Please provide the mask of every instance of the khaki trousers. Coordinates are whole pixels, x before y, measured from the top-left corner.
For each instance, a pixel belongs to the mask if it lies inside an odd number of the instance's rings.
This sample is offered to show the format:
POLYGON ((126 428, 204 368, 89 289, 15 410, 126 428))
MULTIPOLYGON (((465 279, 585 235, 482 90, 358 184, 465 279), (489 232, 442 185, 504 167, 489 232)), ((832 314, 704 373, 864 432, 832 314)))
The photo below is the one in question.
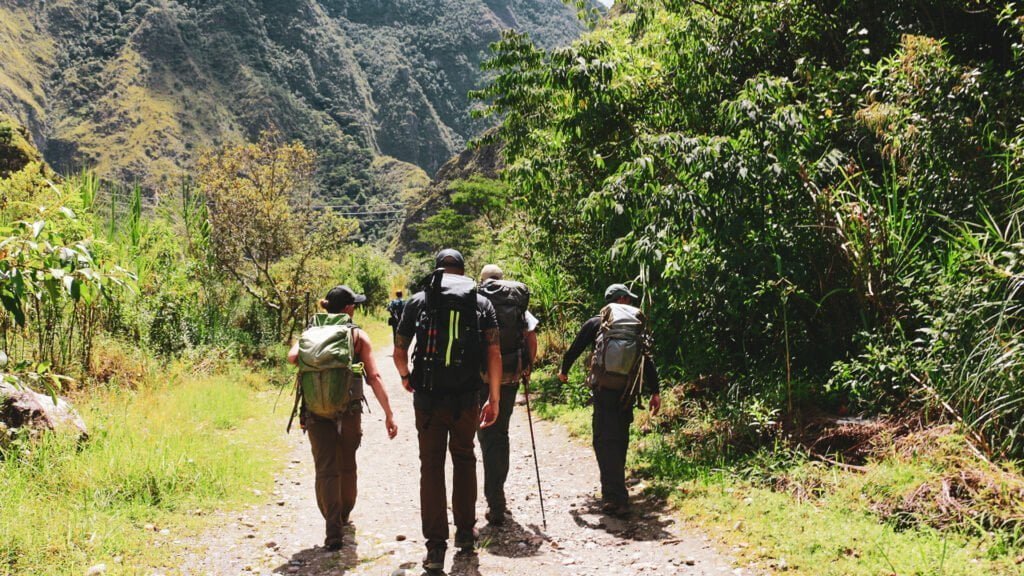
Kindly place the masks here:
POLYGON ((306 429, 310 442, 316 470, 315 489, 318 506, 326 522, 326 532, 325 545, 342 543, 342 530, 355 504, 357 495, 357 474, 356 453, 361 441, 361 413, 357 411, 344 414, 340 421, 340 430, 337 422, 310 416, 306 417, 306 429))

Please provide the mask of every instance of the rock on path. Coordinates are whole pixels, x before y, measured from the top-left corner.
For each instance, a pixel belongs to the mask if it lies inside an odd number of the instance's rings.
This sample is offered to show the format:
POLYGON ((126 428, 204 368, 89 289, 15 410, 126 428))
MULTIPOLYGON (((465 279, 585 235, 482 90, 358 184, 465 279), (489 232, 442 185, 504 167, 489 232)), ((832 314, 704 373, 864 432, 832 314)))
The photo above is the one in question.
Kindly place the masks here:
MULTIPOLYGON (((176 573, 189 575, 288 574, 308 575, 389 575, 396 571, 418 576, 424 550, 418 510, 418 460, 411 396, 402 389, 388 351, 377 352, 399 428, 398 438, 388 441, 381 411, 373 400, 363 420, 363 439, 359 453, 359 498, 352 516, 353 525, 340 552, 329 553, 322 549, 323 523, 314 499, 312 459, 305 436, 292 432, 287 464, 266 504, 240 512, 220 513, 215 527, 200 537, 182 543, 186 549, 176 573)), ((718 553, 704 535, 684 528, 661 504, 636 497, 632 518, 622 520, 601 515, 595 496, 599 485, 597 466, 590 447, 569 440, 563 427, 547 422, 534 422, 548 523, 546 531, 542 528, 525 406, 517 405, 512 422, 511 439, 513 460, 507 487, 511 517, 502 528, 487 527, 483 518, 482 467, 477 477, 481 484, 478 511, 481 549, 477 555, 448 555, 446 567, 448 575, 483 576, 527 574, 531 576, 683 575, 688 576, 753 574, 718 553)))

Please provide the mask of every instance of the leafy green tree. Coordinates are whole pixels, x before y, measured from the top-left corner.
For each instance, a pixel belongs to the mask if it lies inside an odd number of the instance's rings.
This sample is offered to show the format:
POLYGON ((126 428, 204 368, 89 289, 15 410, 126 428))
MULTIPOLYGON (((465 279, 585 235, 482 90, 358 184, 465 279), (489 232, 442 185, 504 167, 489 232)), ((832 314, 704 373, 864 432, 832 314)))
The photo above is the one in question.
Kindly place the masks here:
POLYGON ((302 143, 277 144, 273 135, 265 132, 256 143, 232 145, 209 151, 200 158, 198 184, 209 203, 210 238, 212 252, 217 265, 249 293, 277 316, 276 331, 278 337, 283 338, 297 318, 303 304, 297 289, 303 284, 304 267, 309 259, 339 249, 347 238, 357 230, 357 223, 317 207, 313 195, 314 156, 302 143))

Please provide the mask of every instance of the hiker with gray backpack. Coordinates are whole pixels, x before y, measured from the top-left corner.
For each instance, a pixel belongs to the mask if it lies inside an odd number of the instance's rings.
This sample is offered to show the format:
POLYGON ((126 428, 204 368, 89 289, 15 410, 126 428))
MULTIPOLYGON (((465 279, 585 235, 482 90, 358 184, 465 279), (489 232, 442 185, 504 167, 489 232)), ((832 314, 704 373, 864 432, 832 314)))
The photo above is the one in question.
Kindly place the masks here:
POLYGON ((623 284, 613 284, 605 290, 606 305, 599 314, 586 321, 564 357, 558 377, 562 383, 567 382, 570 368, 587 347, 593 344, 594 348, 587 383, 592 392, 593 408, 592 426, 594 451, 599 465, 603 511, 610 515, 626 515, 629 510, 629 497, 625 482, 625 464, 634 407, 639 404, 641 394, 650 394, 649 406, 652 415, 656 415, 660 409, 659 381, 656 367, 651 357, 651 340, 643 312, 632 304, 638 298, 623 284))
POLYGON ((325 312, 314 315, 311 323, 288 353, 288 361, 298 366, 295 407, 291 418, 299 410, 301 427, 309 436, 316 471, 315 488, 318 506, 326 522, 325 547, 329 550, 340 550, 343 542, 343 528, 349 521, 357 497, 357 476, 356 453, 362 438, 361 421, 365 379, 384 412, 387 435, 393 439, 398 432, 383 382, 374 360, 371 342, 367 334, 355 325, 352 318, 356 305, 365 302, 365 296, 357 294, 346 286, 341 285, 331 289, 320 303, 325 312))
MULTIPOLYGON (((493 304, 498 319, 502 360, 502 366, 500 410, 494 426, 479 430, 478 435, 482 455, 484 474, 484 491, 487 507, 485 517, 489 524, 497 526, 503 524, 507 513, 507 504, 504 489, 510 466, 509 426, 520 382, 529 379, 537 348, 536 328, 540 322, 528 311, 530 292, 524 283, 505 279, 501 267, 489 263, 481 270, 479 292, 493 304)), ((482 389, 482 400, 488 399, 489 390, 482 389)))

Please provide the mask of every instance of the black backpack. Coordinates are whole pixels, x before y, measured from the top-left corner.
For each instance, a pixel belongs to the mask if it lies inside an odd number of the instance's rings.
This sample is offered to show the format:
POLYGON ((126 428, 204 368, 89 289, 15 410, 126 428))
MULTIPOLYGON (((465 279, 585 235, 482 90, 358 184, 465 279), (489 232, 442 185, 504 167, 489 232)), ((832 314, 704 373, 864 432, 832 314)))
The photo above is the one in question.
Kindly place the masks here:
POLYGON ((386 308, 390 315, 388 322, 389 325, 396 326, 400 323, 401 318, 404 311, 405 301, 397 298, 388 303, 386 308))
POLYGON ((495 308, 500 330, 500 346, 502 355, 503 383, 516 382, 525 365, 525 343, 523 335, 527 327, 526 318, 530 295, 528 287, 520 282, 505 280, 488 280, 479 287, 480 293, 489 299, 495 308))
POLYGON ((418 318, 410 384, 416 390, 443 394, 476 391, 480 385, 480 373, 482 362, 482 346, 477 307, 477 286, 473 280, 464 276, 445 274, 440 268, 430 276, 425 292, 425 301, 418 318))

